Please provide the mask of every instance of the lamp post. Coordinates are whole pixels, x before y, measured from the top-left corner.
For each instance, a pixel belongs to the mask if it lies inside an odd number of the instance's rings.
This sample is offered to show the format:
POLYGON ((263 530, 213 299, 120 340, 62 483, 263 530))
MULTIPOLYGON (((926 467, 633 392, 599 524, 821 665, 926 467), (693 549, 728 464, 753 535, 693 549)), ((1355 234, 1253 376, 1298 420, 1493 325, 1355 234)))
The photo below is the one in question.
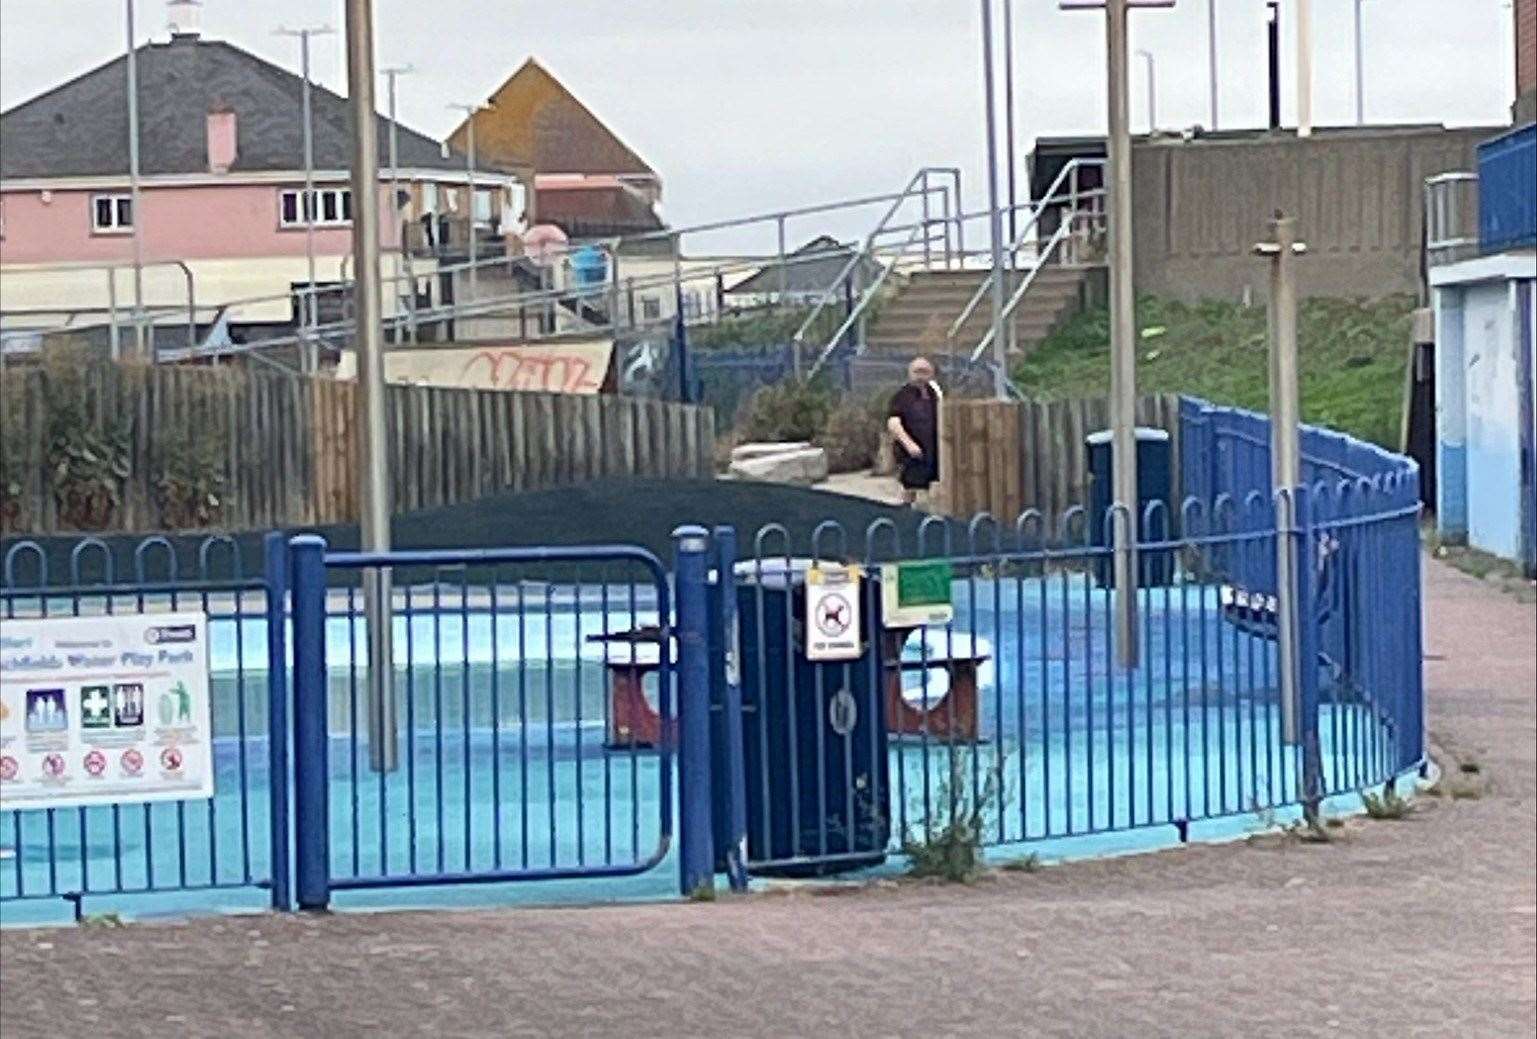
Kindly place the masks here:
POLYGON ((1004 101, 1006 157, 1009 239, 1011 246, 1010 264, 1012 267, 1012 248, 1017 236, 1016 192, 1016 152, 1015 129, 1014 76, 1012 0, 1003 0, 1003 51, 1005 95, 1004 101))
POLYGON ((413 65, 386 67, 382 72, 387 82, 389 133, 388 150, 390 169, 390 215, 408 291, 407 314, 408 339, 414 343, 417 335, 415 314, 416 298, 416 287, 410 247, 407 241, 400 213, 397 96, 397 80, 399 76, 415 72, 413 65))
POLYGON ((475 115, 488 106, 481 104, 454 103, 448 107, 466 113, 466 149, 467 233, 469 301, 473 303, 478 297, 478 253, 475 222, 476 218, 476 197, 475 187, 476 165, 475 115))
POLYGON ((1210 129, 1214 131, 1218 129, 1219 110, 1218 49, 1217 35, 1216 0, 1207 0, 1208 62, 1210 129))
POLYGON ((143 215, 141 210, 138 99, 135 15, 135 0, 125 0, 126 62, 128 124, 128 151, 133 272, 133 319, 135 330, 135 347, 140 360, 149 359, 144 324, 143 299, 143 251, 141 229, 143 215))
POLYGON ((1003 229, 998 195, 997 152, 991 0, 981 0, 983 47, 987 167, 991 248, 991 328, 995 393, 999 400, 1007 398, 1006 345, 1002 327, 1005 287, 1002 278, 1002 243, 1003 229))
POLYGON ((1355 121, 1358 126, 1364 125, 1364 65, 1363 42, 1363 0, 1354 0, 1354 63, 1355 85, 1355 121))
MULTIPOLYGON (((391 508, 387 445, 380 284, 377 133, 372 0, 345 0, 349 99, 353 122, 352 161, 354 287, 359 387, 364 466, 361 476, 361 545, 365 552, 386 552, 391 544, 391 508)), ((370 763, 376 771, 391 771, 397 766, 397 746, 391 634, 391 572, 381 566, 364 572, 364 600, 367 617, 369 682, 372 701, 370 713, 370 763)))
POLYGON ((1311 15, 1311 0, 1296 0, 1297 36, 1297 47, 1296 60, 1298 137, 1310 137, 1312 133, 1311 15))
POLYGON ((302 87, 301 92, 303 155, 305 186, 299 213, 304 220, 306 237, 307 290, 305 306, 300 309, 303 345, 301 364, 304 371, 313 375, 318 369, 318 349, 313 337, 313 329, 318 323, 318 307, 316 295, 315 218, 318 203, 314 183, 312 88, 310 57, 310 40, 312 36, 333 34, 334 30, 329 25, 296 29, 278 28, 274 35, 298 38, 300 42, 302 87))
POLYGON ((1135 54, 1146 61, 1147 106, 1148 116, 1148 131, 1150 135, 1156 132, 1157 128, 1156 109, 1156 91, 1155 60, 1154 56, 1150 51, 1143 49, 1138 49, 1135 54))
POLYGON ((1107 176, 1109 187, 1107 215, 1111 325, 1111 370, 1110 407, 1112 434, 1113 502, 1121 521, 1114 523, 1114 571, 1117 656, 1122 668, 1136 667, 1139 657, 1137 636, 1135 544, 1139 505, 1135 429, 1136 386, 1135 382, 1136 338, 1133 282, 1131 145, 1129 127, 1128 50, 1129 7, 1173 7, 1173 0, 1061 0, 1062 9, 1104 9, 1106 26, 1108 95, 1107 176))

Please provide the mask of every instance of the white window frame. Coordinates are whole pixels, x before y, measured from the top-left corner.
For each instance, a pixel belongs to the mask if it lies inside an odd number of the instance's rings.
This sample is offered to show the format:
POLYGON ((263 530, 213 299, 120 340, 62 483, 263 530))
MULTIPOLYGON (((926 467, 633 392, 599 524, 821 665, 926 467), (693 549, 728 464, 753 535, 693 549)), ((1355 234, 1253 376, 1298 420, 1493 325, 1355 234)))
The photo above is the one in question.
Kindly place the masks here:
POLYGON ((93 234, 131 234, 133 230, 132 195, 127 193, 102 193, 90 195, 90 214, 91 230, 93 234), (108 202, 110 218, 105 225, 98 220, 100 203, 108 202), (127 223, 120 221, 125 205, 131 215, 127 223))
MULTIPOLYGON (((337 187, 316 187, 312 207, 315 215, 314 226, 318 228, 351 227, 351 187, 337 187), (330 219, 324 215, 328 210, 334 214, 330 219)), ((278 192, 278 228, 285 230, 303 230, 307 225, 301 200, 305 194, 304 188, 283 188, 278 192), (284 214, 291 198, 296 218, 292 220, 287 219, 284 214)))

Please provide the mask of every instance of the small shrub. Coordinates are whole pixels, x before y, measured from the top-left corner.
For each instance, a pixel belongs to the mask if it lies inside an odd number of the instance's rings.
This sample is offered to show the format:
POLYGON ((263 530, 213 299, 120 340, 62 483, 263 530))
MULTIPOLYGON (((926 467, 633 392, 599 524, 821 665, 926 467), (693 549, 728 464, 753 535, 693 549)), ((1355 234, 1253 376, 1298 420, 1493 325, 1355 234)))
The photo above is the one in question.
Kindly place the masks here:
POLYGON ((738 437, 739 441, 813 441, 825 428, 835 403, 833 395, 823 383, 791 379, 761 388, 750 399, 739 418, 738 437))
POLYGON ((170 529, 204 528, 214 525, 222 514, 226 499, 225 453, 224 438, 216 433, 195 431, 189 422, 184 428, 171 431, 156 484, 163 524, 170 529))
POLYGON ((830 472, 852 472, 872 468, 880 447, 885 409, 878 400, 861 405, 851 401, 846 396, 830 412, 823 429, 814 441, 826 451, 830 472))
POLYGON ((1038 854, 1030 853, 1021 857, 1007 861, 1000 867, 1004 872, 1027 873, 1034 873, 1039 871, 1043 865, 1038 854))
POLYGON ((43 399, 47 414, 45 457, 47 471, 62 527, 89 530, 108 528, 121 505, 122 484, 131 471, 129 461, 131 418, 109 413, 101 400, 94 400, 84 378, 90 362, 82 351, 57 349, 49 354, 44 365, 43 399))

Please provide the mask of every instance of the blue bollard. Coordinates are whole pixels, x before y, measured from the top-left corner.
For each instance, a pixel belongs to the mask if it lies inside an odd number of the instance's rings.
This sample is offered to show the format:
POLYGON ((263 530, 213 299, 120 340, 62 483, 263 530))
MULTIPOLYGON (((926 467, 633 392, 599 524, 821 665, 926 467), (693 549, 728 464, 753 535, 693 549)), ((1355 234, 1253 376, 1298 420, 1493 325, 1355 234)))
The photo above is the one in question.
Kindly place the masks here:
POLYGON ((678 700, 680 815, 680 891, 685 897, 714 884, 711 778, 708 634, 708 610, 706 584, 709 537, 703 526, 682 526, 673 531, 675 551, 674 579, 675 583, 678 700))
POLYGON ((740 679, 740 642, 737 628, 734 571, 737 555, 736 530, 731 526, 719 525, 713 531, 714 556, 720 616, 719 623, 723 638, 725 658, 725 683, 721 699, 724 715, 724 774, 718 777, 726 786, 728 845, 725 852, 729 883, 734 891, 747 890, 747 839, 745 766, 742 721, 742 703, 740 679))
POLYGON ((293 909, 290 876, 289 760, 289 722, 286 639, 289 566, 286 537, 282 532, 274 531, 266 536, 264 543, 264 565, 267 601, 266 613, 268 666, 269 786, 270 822, 271 904, 275 911, 289 911, 293 909))
POLYGON ((329 902, 329 844, 328 735, 325 642, 326 591, 324 557, 326 542, 316 535, 302 535, 291 539, 293 619, 295 651, 294 680, 294 763, 295 877, 298 909, 312 911, 327 910, 329 902))

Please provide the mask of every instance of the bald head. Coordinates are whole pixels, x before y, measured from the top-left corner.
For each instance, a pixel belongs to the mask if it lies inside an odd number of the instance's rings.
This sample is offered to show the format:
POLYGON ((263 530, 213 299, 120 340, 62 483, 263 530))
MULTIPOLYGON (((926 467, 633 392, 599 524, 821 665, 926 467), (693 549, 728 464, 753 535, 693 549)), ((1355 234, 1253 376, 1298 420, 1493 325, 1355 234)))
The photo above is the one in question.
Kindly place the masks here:
POLYGON ((907 373, 909 383, 916 384, 926 384, 933 381, 936 373, 933 365, 927 358, 920 356, 912 359, 909 364, 907 373))

